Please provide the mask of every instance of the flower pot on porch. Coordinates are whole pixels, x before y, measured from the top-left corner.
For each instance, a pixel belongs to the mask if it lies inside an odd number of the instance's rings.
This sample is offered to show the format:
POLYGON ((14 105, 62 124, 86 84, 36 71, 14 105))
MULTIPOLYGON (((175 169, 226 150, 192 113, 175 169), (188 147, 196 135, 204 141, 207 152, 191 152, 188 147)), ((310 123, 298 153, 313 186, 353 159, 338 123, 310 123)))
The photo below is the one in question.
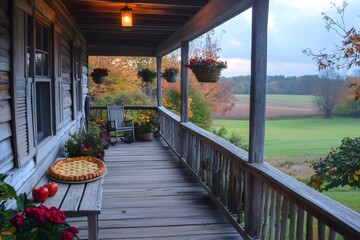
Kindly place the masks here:
POLYGON ((208 82, 213 83, 218 81, 219 79, 222 68, 218 67, 214 67, 209 70, 207 67, 203 66, 194 66, 192 69, 192 70, 196 77, 199 82, 208 82))
POLYGON ((144 141, 152 141, 153 139, 153 133, 151 132, 149 133, 142 133, 141 136, 141 140, 144 141))
POLYGON ((99 84, 103 84, 105 81, 105 76, 93 76, 92 78, 94 82, 94 83, 99 84))

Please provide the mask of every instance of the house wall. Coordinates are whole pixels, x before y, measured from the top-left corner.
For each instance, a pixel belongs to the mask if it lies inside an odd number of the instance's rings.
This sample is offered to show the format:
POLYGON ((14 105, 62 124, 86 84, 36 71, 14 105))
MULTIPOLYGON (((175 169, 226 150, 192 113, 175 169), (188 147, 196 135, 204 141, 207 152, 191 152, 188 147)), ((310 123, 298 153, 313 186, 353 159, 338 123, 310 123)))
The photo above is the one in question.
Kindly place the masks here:
POLYGON ((88 92, 87 77, 88 67, 86 47, 86 43, 80 31, 73 22, 66 9, 60 1, 37 0, 33 1, 19 0, 0 1, 0 154, 0 173, 8 174, 6 181, 14 186, 18 193, 29 191, 53 162, 60 154, 64 143, 68 138, 70 133, 82 127, 84 122, 84 99, 88 92), (49 110, 51 133, 46 137, 40 140, 37 136, 37 113, 39 106, 36 102, 36 88, 43 79, 35 77, 35 73, 27 73, 26 45, 25 40, 28 35, 26 31, 32 31, 33 27, 27 27, 26 19, 35 18, 35 16, 49 24, 51 30, 50 39, 50 77, 48 77, 50 86, 50 106, 49 110), (21 32, 21 27, 25 28, 25 33, 21 32))

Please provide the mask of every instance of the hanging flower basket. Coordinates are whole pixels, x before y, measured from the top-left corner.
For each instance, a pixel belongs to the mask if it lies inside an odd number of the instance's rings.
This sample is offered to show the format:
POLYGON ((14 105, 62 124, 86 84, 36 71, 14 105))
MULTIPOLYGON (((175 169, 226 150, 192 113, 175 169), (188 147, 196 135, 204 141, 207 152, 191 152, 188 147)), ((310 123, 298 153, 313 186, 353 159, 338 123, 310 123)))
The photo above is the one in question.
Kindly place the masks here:
POLYGON ((189 63, 185 64, 185 67, 187 67, 191 69, 199 82, 208 82, 213 83, 218 81, 222 69, 227 68, 227 63, 216 58, 215 59, 211 58, 206 59, 206 58, 199 57, 201 58, 196 57, 191 59, 189 63))
POLYGON ((99 84, 103 84, 104 83, 106 78, 104 77, 106 76, 95 76, 93 77, 92 78, 94 83, 99 84))
POLYGON ((100 84, 104 83, 106 75, 107 77, 108 75, 109 70, 106 68, 94 68, 90 75, 92 78, 94 82, 94 83, 99 84, 100 84))
POLYGON ((153 82, 153 80, 154 80, 156 76, 156 72, 153 71, 148 68, 144 68, 144 69, 139 70, 137 74, 138 77, 140 78, 145 82, 153 82))
POLYGON ((210 70, 203 66, 197 66, 192 68, 192 70, 196 77, 199 82, 206 82, 213 83, 218 81, 219 80, 222 68, 215 67, 209 71, 210 70))
POLYGON ((166 68, 164 72, 162 73, 161 74, 161 75, 167 82, 172 83, 176 82, 178 77, 178 69, 173 67, 169 67, 171 68, 166 68))

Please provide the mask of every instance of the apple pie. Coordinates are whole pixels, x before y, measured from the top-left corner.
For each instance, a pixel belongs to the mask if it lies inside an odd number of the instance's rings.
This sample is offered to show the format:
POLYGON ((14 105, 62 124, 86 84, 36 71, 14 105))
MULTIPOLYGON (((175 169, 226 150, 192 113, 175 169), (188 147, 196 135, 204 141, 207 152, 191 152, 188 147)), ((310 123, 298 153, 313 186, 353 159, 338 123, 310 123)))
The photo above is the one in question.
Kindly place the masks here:
POLYGON ((83 181, 99 177, 107 172, 107 167, 103 161, 93 157, 78 157, 74 158, 67 158, 56 162, 50 167, 48 171, 48 175, 53 178, 65 181, 83 181))

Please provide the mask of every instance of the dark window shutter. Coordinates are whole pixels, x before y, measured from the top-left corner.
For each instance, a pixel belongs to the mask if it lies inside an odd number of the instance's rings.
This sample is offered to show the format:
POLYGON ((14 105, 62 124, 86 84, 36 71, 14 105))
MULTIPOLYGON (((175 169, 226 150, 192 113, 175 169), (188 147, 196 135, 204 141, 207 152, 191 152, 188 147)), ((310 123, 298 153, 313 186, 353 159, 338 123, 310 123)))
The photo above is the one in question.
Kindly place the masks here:
POLYGON ((55 31, 54 38, 55 42, 54 43, 54 63, 55 61, 54 68, 55 78, 54 85, 54 89, 55 95, 54 93, 55 101, 55 114, 56 130, 60 129, 63 125, 63 86, 61 74, 62 70, 62 44, 61 33, 55 31))
POLYGON ((16 79, 15 88, 16 86, 16 92, 15 103, 14 107, 15 111, 16 146, 17 152, 16 156, 17 158, 17 166, 21 166, 25 163, 35 155, 34 133, 33 124, 32 102, 33 86, 33 82, 31 78, 26 79, 16 79))
POLYGON ((12 113, 12 121, 14 133, 14 148, 15 166, 20 167, 35 156, 34 130, 33 125, 33 110, 32 106, 33 98, 33 79, 28 77, 27 66, 28 66, 27 57, 28 29, 29 19, 27 13, 23 10, 15 7, 13 17, 14 28, 13 37, 13 70, 14 68, 13 74, 14 80, 12 84, 13 91, 12 106, 13 106, 12 113))

